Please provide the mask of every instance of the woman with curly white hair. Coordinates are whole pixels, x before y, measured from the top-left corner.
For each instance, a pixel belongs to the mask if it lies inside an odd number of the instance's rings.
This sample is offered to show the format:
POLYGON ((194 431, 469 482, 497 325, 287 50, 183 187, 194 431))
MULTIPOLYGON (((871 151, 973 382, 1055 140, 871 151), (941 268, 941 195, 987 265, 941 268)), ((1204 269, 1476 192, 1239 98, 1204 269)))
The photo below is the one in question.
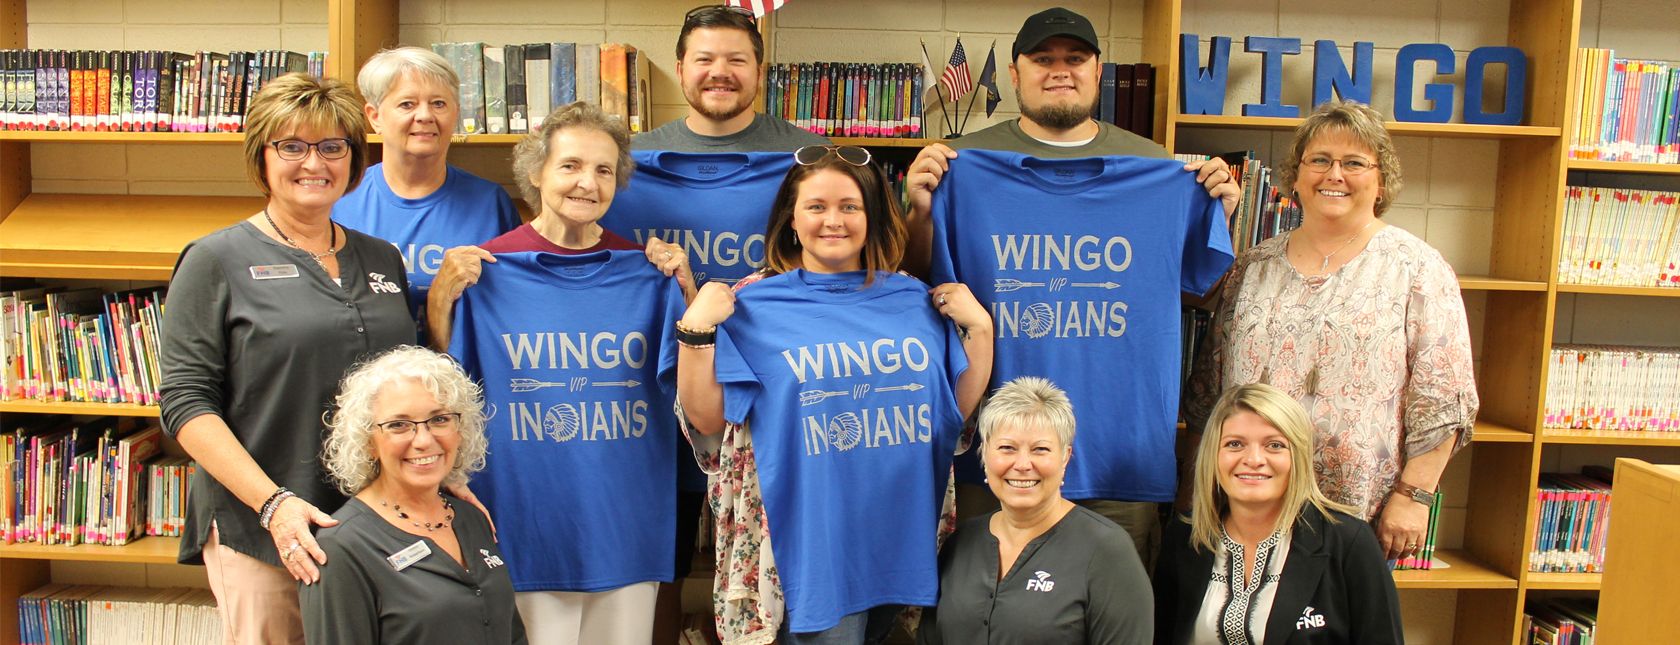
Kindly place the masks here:
POLYGON ((482 392, 450 358, 419 347, 403 345, 352 369, 343 380, 328 422, 330 433, 322 459, 340 491, 353 497, 334 516, 338 525, 322 530, 317 539, 328 556, 318 583, 301 585, 300 598, 308 643, 467 642, 490 644, 527 642, 523 624, 513 601, 514 591, 488 520, 476 507, 445 492, 444 485, 460 485, 485 465, 486 445, 482 392))

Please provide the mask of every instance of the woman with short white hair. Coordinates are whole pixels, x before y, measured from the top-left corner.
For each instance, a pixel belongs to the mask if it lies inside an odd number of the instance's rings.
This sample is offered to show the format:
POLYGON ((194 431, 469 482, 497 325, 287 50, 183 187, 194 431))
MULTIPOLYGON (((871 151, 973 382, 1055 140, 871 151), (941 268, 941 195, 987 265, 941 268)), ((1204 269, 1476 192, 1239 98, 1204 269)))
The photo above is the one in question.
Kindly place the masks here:
POLYGON ((311 643, 437 642, 495 644, 527 641, 510 580, 487 517, 472 505, 445 492, 444 485, 463 486, 470 475, 484 467, 487 445, 481 389, 450 358, 422 348, 404 345, 353 369, 344 379, 328 421, 331 432, 322 460, 339 490, 352 497, 333 517, 339 523, 320 532, 317 540, 328 556, 318 583, 300 585, 300 599, 307 641, 311 643))

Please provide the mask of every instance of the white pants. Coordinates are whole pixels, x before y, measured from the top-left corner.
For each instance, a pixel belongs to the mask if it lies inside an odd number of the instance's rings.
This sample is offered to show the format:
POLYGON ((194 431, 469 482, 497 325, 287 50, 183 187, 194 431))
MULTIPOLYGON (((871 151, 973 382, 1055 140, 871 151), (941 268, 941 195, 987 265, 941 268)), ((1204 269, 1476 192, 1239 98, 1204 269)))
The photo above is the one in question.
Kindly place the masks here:
POLYGON ((583 645, 651 642, 658 582, 642 582, 607 591, 590 593, 553 591, 515 593, 515 602, 525 626, 530 645, 583 645))

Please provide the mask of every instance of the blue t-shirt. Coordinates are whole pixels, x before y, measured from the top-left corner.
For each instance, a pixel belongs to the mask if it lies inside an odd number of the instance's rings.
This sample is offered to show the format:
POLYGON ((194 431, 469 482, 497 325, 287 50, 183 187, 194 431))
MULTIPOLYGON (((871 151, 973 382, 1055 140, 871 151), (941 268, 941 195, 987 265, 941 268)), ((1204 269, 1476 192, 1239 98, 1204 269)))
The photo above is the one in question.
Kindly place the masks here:
POLYGON ((715 362, 717 378, 725 387, 724 414, 728 421, 749 426, 773 549, 787 605, 787 623, 794 633, 829 629, 846 615, 884 604, 933 605, 937 600, 937 525, 951 461, 963 422, 955 400, 955 383, 968 364, 954 328, 929 305, 926 285, 911 277, 881 272, 868 287, 861 272, 826 275, 798 270, 753 283, 739 291, 734 314, 719 329, 715 362))
POLYGON ((652 236, 685 248, 697 281, 735 282, 762 267, 766 256, 764 233, 777 190, 794 161, 791 153, 685 153, 665 151, 633 151, 637 166, 632 181, 616 197, 601 222, 606 228, 643 246, 652 236))
MULTIPOLYGON (((1062 491, 1067 498, 1167 502, 1175 496, 1175 429, 1180 391, 1181 293, 1206 293, 1234 260, 1222 206, 1177 161, 1118 156, 1049 160, 1000 151, 962 150, 935 193, 931 214, 934 227, 933 274, 936 282, 962 281, 993 314, 995 331, 994 386, 1020 376, 1045 376, 1068 392, 1080 424, 1073 458, 1062 491)), ((958 461, 960 480, 979 483, 978 463, 966 455, 958 461)))
POLYGON ((451 166, 443 185, 431 194, 417 199, 403 198, 392 192, 383 174, 382 163, 368 167, 358 187, 334 204, 333 217, 341 225, 390 242, 397 247, 403 258, 411 288, 409 292, 411 310, 423 321, 423 306, 446 249, 457 246, 481 244, 518 226, 521 220, 508 194, 497 184, 451 166))
POLYGON ((499 254, 456 304, 451 353, 484 388, 487 411, 488 463, 471 484, 491 512, 516 591, 603 591, 638 582, 673 580, 677 426, 672 409, 676 348, 669 330, 684 308, 679 288, 636 252, 610 251, 575 256, 530 252, 499 254))

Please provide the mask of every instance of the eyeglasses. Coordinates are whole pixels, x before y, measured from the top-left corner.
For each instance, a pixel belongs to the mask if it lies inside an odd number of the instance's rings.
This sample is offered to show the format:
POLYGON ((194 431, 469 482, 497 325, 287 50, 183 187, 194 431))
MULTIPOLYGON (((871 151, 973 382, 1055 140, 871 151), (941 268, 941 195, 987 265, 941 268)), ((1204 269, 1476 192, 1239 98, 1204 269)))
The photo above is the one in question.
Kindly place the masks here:
POLYGON ((406 438, 412 436, 420 426, 425 426, 434 437, 452 436, 456 433, 458 424, 462 416, 461 413, 450 412, 437 415, 425 420, 418 421, 399 419, 374 424, 394 438, 406 438))
POLYGON ((860 167, 868 165, 872 158, 870 151, 864 148, 852 146, 812 145, 799 148, 794 153, 795 161, 801 165, 814 165, 832 154, 840 158, 843 162, 860 167))
POLYGON ((1302 165, 1315 173, 1323 174, 1328 172, 1334 166, 1339 164, 1343 173, 1347 175, 1357 175, 1362 174, 1377 167, 1375 163, 1359 157, 1350 157, 1338 160, 1325 156, 1315 156, 1303 160, 1302 165))
POLYGON ((685 14, 684 21, 685 28, 699 17, 717 13, 731 13, 742 17, 756 27, 757 19, 752 10, 745 7, 730 5, 703 5, 692 9, 685 14))
POLYGON ((343 158, 351 152, 351 141, 344 138, 331 138, 312 143, 296 139, 288 139, 269 142, 282 160, 297 161, 304 159, 308 155, 310 150, 314 149, 323 159, 334 160, 343 158))

